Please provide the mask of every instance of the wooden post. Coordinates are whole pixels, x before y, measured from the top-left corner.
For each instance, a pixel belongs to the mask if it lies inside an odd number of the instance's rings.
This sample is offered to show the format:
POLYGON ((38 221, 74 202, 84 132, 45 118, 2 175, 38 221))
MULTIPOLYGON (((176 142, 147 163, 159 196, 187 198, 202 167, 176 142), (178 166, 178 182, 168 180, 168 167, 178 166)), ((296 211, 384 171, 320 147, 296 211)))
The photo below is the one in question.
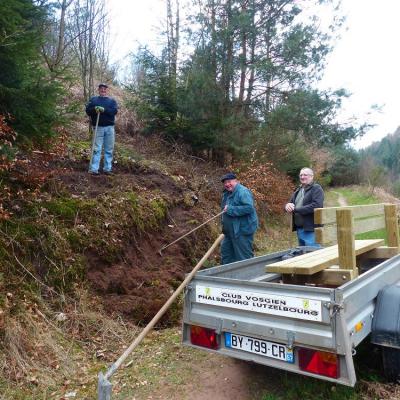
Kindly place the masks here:
POLYGON ((336 211, 337 230, 339 263, 340 268, 353 270, 354 277, 358 277, 358 270, 356 265, 355 246, 354 224, 351 209, 340 209, 336 211))
POLYGON ((387 237, 387 245, 390 247, 395 247, 399 248, 400 244, 399 237, 399 229, 397 217, 396 206, 395 204, 385 204, 384 209, 385 214, 385 218, 387 237))

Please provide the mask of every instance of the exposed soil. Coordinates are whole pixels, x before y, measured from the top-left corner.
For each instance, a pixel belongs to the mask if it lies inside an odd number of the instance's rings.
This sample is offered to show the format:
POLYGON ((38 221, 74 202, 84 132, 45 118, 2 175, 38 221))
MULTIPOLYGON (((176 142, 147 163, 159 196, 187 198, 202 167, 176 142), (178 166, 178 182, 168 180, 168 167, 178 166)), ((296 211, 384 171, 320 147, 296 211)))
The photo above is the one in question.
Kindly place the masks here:
POLYGON ((89 175, 87 169, 89 164, 85 161, 68 161, 64 163, 63 168, 59 168, 59 173, 58 177, 73 195, 81 195, 90 198, 95 198, 100 195, 109 192, 125 191, 130 188, 134 188, 138 190, 157 190, 178 198, 182 196, 183 188, 179 186, 169 177, 154 169, 144 167, 138 163, 133 163, 128 166, 121 166, 116 164, 113 169, 114 175, 110 176, 102 174, 95 176, 89 175))
MULTIPOLYGON (((130 241, 123 243, 123 252, 118 263, 109 263, 90 248, 85 254, 87 261, 87 276, 93 289, 102 297, 107 311, 127 316, 139 324, 148 322, 156 313, 192 268, 193 255, 204 253, 211 243, 209 227, 202 228, 194 234, 159 252, 162 247, 180 237, 211 216, 209 211, 217 204, 209 205, 206 199, 202 199, 198 206, 184 201, 184 196, 191 192, 185 185, 185 181, 179 185, 169 176, 162 173, 158 170, 144 167, 139 164, 133 164, 128 167, 116 165, 111 176, 104 175, 92 176, 87 173, 87 162, 76 162, 72 165, 65 165, 59 169, 58 179, 72 196, 94 199, 108 193, 117 193, 132 190, 138 192, 159 193, 172 200, 173 205, 168 212, 168 217, 158 231, 140 232, 133 235, 130 241)), ((174 311, 170 310, 164 321, 176 322, 178 315, 171 315, 174 311)))
POLYGON ((269 373, 271 373, 271 369, 239 360, 216 356, 208 358, 207 364, 197 368, 195 373, 196 379, 193 384, 187 386, 182 398, 194 400, 206 400, 212 398, 215 400, 224 400, 239 399, 244 400, 261 399, 261 397, 259 381, 269 373))

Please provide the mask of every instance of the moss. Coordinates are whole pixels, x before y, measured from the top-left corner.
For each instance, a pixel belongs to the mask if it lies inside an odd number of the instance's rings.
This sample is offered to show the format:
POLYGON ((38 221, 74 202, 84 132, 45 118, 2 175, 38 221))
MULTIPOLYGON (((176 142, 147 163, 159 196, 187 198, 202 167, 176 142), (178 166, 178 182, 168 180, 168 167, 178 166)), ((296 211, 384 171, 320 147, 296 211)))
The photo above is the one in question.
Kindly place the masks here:
POLYGON ((48 202, 44 203, 44 207, 52 214, 58 218, 62 219, 67 222, 73 222, 77 215, 80 207, 80 203, 78 200, 70 198, 57 198, 48 202))
POLYGON ((84 248, 88 246, 90 241, 88 237, 79 232, 75 229, 70 229, 66 231, 66 238, 72 250, 76 252, 82 251, 84 248))
POLYGON ((183 204, 188 207, 193 207, 194 203, 193 197, 194 193, 190 192, 185 192, 183 196, 183 204))
POLYGON ((141 154, 134 151, 130 148, 123 146, 123 144, 118 143, 116 144, 115 153, 115 158, 118 159, 119 166, 128 167, 132 166, 132 164, 143 160, 143 156, 141 154))
POLYGON ((65 277, 67 282, 70 282, 71 286, 76 282, 80 282, 85 279, 86 275, 86 266, 87 262, 85 257, 81 255, 78 255, 68 266, 66 270, 66 274, 65 277))
POLYGON ((182 282, 180 281, 182 280, 176 279, 170 279, 168 282, 172 289, 175 290, 179 287, 182 282))
MULTIPOLYGON (((65 222, 75 219, 74 215, 79 205, 75 200, 63 199, 55 199, 54 201, 45 203, 47 207, 40 205, 50 211, 43 214, 41 219, 26 218, 14 219, 2 222, 1 227, 8 237, 13 237, 13 251, 25 268, 31 271, 36 275, 46 284, 59 290, 66 291, 72 289, 74 283, 83 279, 85 275, 85 260, 79 254, 87 243, 87 237, 78 231, 65 226, 65 222), (53 216, 53 211, 57 216, 53 216)), ((0 254, 1 265, 7 265, 10 270, 20 271, 21 268, 14 258, 5 250, 0 254)), ((26 290, 36 291, 36 283, 26 290)))
POLYGON ((144 230, 144 222, 138 195, 134 192, 131 192, 127 193, 128 203, 130 207, 128 210, 129 215, 132 219, 132 221, 136 227, 140 230, 144 230))
POLYGON ((110 264, 116 263, 117 262, 121 260, 122 252, 123 254, 123 249, 118 245, 116 244, 106 243, 105 242, 104 247, 103 259, 110 264))
POLYGON ((82 212, 92 212, 98 205, 97 201, 93 199, 83 199, 79 200, 79 211, 82 212))
POLYGON ((138 193, 132 192, 128 192, 127 195, 127 197, 131 205, 132 209, 137 210, 139 207, 139 198, 137 194, 138 193))
POLYGON ((68 150, 71 156, 80 156, 84 153, 88 152, 90 150, 91 142, 88 140, 84 141, 74 141, 69 143, 68 146, 68 150))
POLYGON ((150 202, 150 205, 153 210, 155 216, 158 220, 162 219, 166 217, 167 210, 167 206, 165 201, 161 198, 157 198, 159 199, 155 199, 150 202))
POLYGON ((40 224, 35 221, 31 221, 23 220, 22 221, 16 220, 8 220, 10 221, 5 221, 1 224, 1 228, 8 236, 13 238, 14 241, 21 242, 25 244, 33 242, 36 238, 40 238, 47 233, 46 227, 40 224))
POLYGON ((129 204, 129 215, 132 220, 132 224, 136 227, 138 231, 143 231, 156 228, 160 225, 160 221, 164 220, 167 214, 168 206, 165 200, 161 198, 156 198, 149 201, 145 198, 141 198, 136 192, 130 192, 126 194, 129 204))

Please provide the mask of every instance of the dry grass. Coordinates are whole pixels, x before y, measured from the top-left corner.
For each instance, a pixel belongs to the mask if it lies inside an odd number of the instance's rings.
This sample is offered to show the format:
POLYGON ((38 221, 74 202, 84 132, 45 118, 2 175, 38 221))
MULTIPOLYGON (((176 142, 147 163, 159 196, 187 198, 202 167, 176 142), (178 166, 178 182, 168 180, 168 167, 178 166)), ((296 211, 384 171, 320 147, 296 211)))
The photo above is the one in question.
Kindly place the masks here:
POLYGON ((28 382, 33 385, 41 385, 52 386, 56 384, 60 376, 67 376, 73 373, 74 366, 67 348, 63 346, 63 339, 59 332, 41 317, 39 313, 28 310, 24 313, 20 313, 18 317, 8 316, 4 331, 4 345, 1 363, 1 373, 6 380, 12 381, 18 383, 28 382))
POLYGON ((18 311, 10 307, 4 319, 2 335, 0 362, 0 398, 9 399, 24 399, 47 398, 45 393, 52 392, 57 398, 71 386, 95 386, 96 374, 89 373, 93 368, 98 372, 103 366, 115 361, 137 334, 139 329, 117 317, 113 318, 107 317, 96 299, 85 290, 78 288, 76 300, 69 299, 61 305, 62 312, 53 312, 50 304, 41 304, 41 309, 35 304, 28 301, 18 304, 18 311))
POLYGON ((106 317, 105 312, 102 307, 101 301, 84 289, 80 288, 76 291, 77 299, 74 303, 69 305, 66 309, 65 317, 66 317, 63 328, 66 333, 80 343, 86 345, 88 350, 96 352, 101 348, 104 349, 111 344, 111 348, 103 352, 103 354, 113 350, 114 344, 118 347, 121 343, 125 343, 137 336, 138 328, 132 324, 123 320, 118 316, 110 317, 106 317))
POLYGON ((291 230, 290 220, 290 216, 286 214, 287 215, 278 216, 262 221, 261 228, 257 232, 255 238, 256 255, 262 255, 264 254, 296 247, 298 245, 296 233, 291 230))
POLYGON ((396 384, 389 384, 374 382, 370 382, 362 380, 359 383, 362 393, 365 393, 365 399, 393 400, 397 400, 400 399, 400 386, 396 384))

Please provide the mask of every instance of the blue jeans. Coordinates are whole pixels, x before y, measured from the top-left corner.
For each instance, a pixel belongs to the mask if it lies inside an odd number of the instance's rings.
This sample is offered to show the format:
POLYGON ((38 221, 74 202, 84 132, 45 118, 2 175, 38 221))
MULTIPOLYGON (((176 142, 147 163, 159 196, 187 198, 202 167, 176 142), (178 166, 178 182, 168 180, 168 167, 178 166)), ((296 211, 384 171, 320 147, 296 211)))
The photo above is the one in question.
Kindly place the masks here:
POLYGON ((296 228, 298 240, 300 246, 304 246, 321 247, 321 245, 315 242, 315 232, 313 231, 306 231, 305 232, 303 228, 296 228))
POLYGON ((113 124, 108 126, 98 126, 97 131, 96 137, 94 141, 93 147, 93 151, 91 163, 89 167, 89 172, 98 172, 100 163, 102 149, 104 145, 104 151, 103 170, 106 172, 110 172, 112 168, 113 153, 115 140, 115 130, 113 124))

